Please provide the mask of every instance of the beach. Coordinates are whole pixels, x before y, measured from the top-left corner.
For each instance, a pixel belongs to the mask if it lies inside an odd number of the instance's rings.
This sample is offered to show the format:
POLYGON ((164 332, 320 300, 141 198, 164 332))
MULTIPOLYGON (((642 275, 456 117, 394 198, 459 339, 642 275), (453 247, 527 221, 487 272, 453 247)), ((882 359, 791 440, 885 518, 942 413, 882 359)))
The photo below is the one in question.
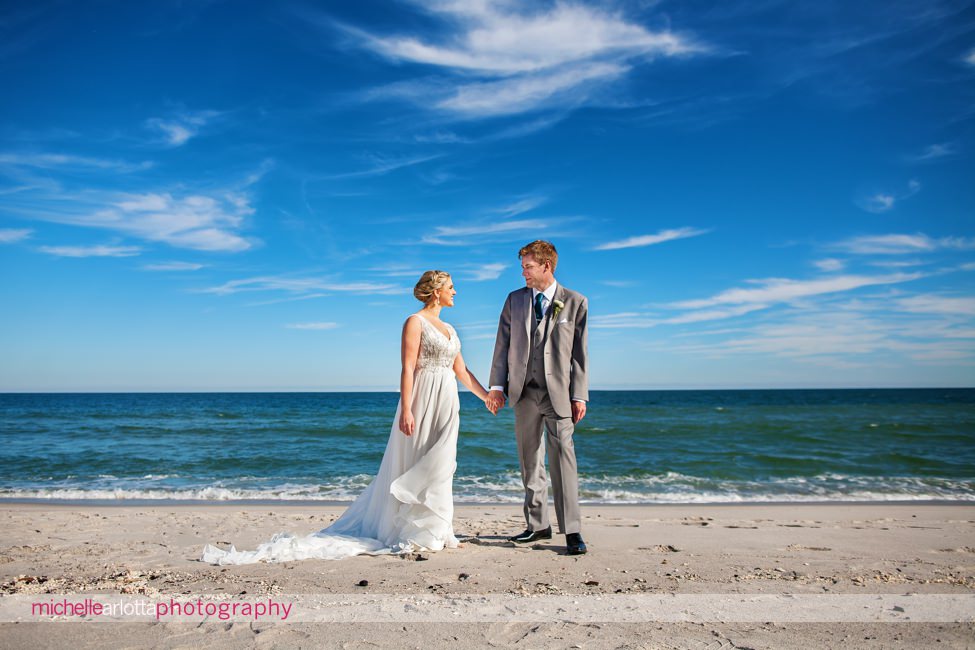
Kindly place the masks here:
POLYGON ((681 647, 974 647, 975 636, 975 505, 947 503, 585 505, 583 530, 591 552, 579 557, 566 556, 563 536, 524 547, 504 540, 525 527, 520 508, 506 503, 458 506, 453 525, 464 546, 439 552, 221 567, 198 561, 205 543, 249 549, 282 531, 305 535, 329 525, 345 506, 316 504, 139 502, 134 505, 40 502, 0 504, 5 524, 0 538, 1 636, 4 647, 376 647, 586 647, 676 648, 681 647), (169 619, 68 622, 72 616, 13 616, 13 603, 53 601, 56 594, 78 602, 88 596, 158 602, 173 599, 225 602, 265 601, 291 604, 290 617, 169 619), (781 596, 804 599, 805 620, 781 596), (681 602, 683 616, 667 613, 666 602, 681 602), (876 601, 890 612, 880 616, 869 608, 876 601))

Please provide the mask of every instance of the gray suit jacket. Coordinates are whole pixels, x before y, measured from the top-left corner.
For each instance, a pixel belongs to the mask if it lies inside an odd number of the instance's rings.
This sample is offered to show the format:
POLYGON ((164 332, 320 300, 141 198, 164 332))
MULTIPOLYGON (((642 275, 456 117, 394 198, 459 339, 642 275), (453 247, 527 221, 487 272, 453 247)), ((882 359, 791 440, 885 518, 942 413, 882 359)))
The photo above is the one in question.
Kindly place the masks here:
MULTIPOLYGON (((559 284, 546 316, 545 367, 547 388, 555 412, 561 417, 571 417, 571 400, 588 401, 588 305, 586 297, 559 284), (564 308, 555 317, 553 307, 556 300, 564 302, 564 308)), ((512 407, 520 400, 527 378, 531 333, 534 322, 532 310, 532 290, 526 287, 509 293, 501 313, 494 352, 489 386, 503 386, 512 407)))

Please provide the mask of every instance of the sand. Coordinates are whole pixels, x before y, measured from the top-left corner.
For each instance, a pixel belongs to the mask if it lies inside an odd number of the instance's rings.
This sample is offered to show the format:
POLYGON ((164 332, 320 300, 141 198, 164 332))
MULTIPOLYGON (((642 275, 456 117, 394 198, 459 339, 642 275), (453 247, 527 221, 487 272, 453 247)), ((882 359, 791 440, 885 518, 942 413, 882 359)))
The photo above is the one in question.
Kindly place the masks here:
POLYGON ((309 561, 229 567, 208 566, 198 560, 205 542, 250 549, 280 531, 303 534, 323 528, 336 518, 342 506, 314 504, 217 504, 81 505, 46 503, 4 503, 0 547, 0 646, 52 648, 119 647, 369 647, 670 648, 975 647, 975 506, 960 504, 811 504, 583 506, 583 531, 591 553, 577 557, 565 556, 564 537, 526 546, 509 544, 504 538, 525 528, 520 508, 508 505, 459 506, 455 514, 455 532, 466 541, 462 548, 400 556, 362 556, 339 561, 309 561), (254 616, 108 619, 22 614, 24 602, 84 601, 86 597, 107 602, 290 603, 289 617, 254 616))

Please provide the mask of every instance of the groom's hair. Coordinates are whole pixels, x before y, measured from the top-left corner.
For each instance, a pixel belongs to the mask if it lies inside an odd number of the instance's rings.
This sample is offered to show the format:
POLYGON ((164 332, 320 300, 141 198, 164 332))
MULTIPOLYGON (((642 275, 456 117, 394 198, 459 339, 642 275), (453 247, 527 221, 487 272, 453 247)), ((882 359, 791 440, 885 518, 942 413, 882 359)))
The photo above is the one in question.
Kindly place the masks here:
POLYGON ((553 244, 547 241, 541 240, 537 240, 522 247, 519 251, 519 259, 530 253, 538 263, 544 265, 545 262, 550 262, 553 272, 557 266, 558 256, 557 252, 553 244))

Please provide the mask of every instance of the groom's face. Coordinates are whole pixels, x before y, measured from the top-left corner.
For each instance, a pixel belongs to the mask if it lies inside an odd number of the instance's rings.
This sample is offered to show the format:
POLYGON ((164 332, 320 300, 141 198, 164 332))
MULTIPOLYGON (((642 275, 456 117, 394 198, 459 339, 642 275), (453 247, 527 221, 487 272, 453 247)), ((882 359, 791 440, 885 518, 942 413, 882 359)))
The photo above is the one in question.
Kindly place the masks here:
POLYGON ((539 264, 532 254, 527 254, 521 258, 522 274, 526 282, 527 287, 536 289, 541 291, 547 288, 551 283, 553 279, 552 272, 548 264, 539 264))

